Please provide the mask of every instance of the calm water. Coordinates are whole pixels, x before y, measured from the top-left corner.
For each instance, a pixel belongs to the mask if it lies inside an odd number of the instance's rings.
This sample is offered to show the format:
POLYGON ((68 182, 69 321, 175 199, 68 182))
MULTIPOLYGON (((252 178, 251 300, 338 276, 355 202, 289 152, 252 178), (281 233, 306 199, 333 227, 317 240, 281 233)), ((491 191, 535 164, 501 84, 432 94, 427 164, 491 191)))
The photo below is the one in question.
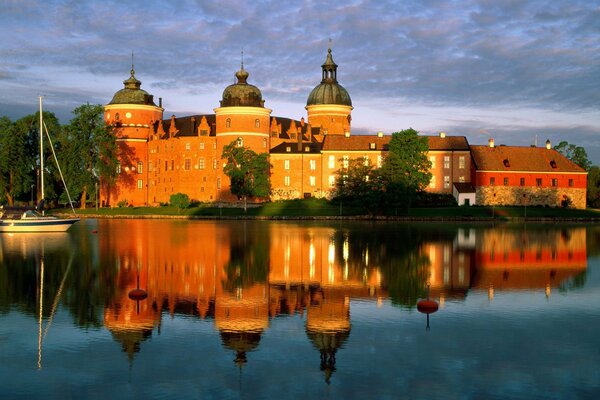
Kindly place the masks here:
POLYGON ((600 226, 399 224, 393 223, 203 222, 134 220, 85 220, 66 234, 0 235, 0 398, 210 398, 221 399, 286 398, 433 399, 547 398, 569 399, 600 398, 600 226), (439 310, 428 316, 417 311, 417 301, 426 297, 429 283, 429 297, 439 303, 439 310), (135 297, 138 286, 147 296, 135 297))

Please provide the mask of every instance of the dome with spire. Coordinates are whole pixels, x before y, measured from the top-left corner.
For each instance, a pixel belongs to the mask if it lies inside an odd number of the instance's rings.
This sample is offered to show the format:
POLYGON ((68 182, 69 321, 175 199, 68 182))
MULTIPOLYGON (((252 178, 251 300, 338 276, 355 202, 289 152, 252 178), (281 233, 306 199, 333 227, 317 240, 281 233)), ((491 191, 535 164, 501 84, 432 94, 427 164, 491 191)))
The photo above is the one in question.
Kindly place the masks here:
POLYGON ((135 72, 132 64, 132 68, 130 72, 130 76, 127 80, 123 81, 125 87, 117 92, 116 92, 109 104, 136 104, 156 106, 153 101, 153 96, 141 89, 141 81, 135 78, 135 72))
POLYGON ((352 106, 351 98, 346 89, 337 82, 337 64, 333 61, 331 48, 329 48, 326 60, 322 67, 322 75, 323 75, 321 83, 314 88, 309 95, 307 101, 307 106, 316 105, 332 104, 339 105, 352 106))
POLYGON ((237 106, 250 107, 264 107, 264 102, 261 91, 255 86, 247 83, 247 79, 249 74, 244 68, 242 63, 241 68, 235 75, 237 79, 236 83, 229 86, 224 90, 221 102, 221 107, 233 107, 237 106))

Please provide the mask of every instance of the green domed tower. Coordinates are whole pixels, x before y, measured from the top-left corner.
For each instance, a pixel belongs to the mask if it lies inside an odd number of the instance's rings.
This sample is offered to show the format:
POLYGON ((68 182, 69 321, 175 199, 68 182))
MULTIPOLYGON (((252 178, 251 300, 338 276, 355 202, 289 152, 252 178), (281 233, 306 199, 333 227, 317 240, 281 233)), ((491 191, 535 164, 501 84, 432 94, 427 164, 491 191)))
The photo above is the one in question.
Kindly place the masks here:
POLYGON ((322 66, 322 82, 314 88, 308 96, 306 108, 308 115, 308 123, 313 126, 321 128, 321 133, 326 134, 342 135, 350 133, 352 102, 350 96, 345 88, 337 82, 337 64, 333 61, 331 48, 329 48, 325 62, 322 66))

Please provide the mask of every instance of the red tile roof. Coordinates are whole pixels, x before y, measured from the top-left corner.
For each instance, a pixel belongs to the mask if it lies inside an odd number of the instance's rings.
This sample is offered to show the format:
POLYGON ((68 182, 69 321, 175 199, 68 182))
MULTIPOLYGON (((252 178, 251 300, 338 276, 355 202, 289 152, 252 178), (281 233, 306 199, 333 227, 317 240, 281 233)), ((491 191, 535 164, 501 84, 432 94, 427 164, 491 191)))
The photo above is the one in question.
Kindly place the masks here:
MULTIPOLYGON (((381 137, 374 135, 351 135, 349 138, 342 135, 329 135, 325 137, 323 145, 323 151, 348 150, 372 150, 369 144, 375 143, 375 150, 379 151, 384 150, 388 150, 388 144, 391 138, 391 134, 381 137)), ((434 136, 423 136, 428 139, 429 149, 438 151, 443 150, 451 150, 456 151, 461 150, 468 151, 470 147, 465 136, 448 136, 444 137, 434 136)))
POLYGON ((583 169, 565 157, 554 149, 547 149, 544 147, 529 147, 507 146, 501 146, 492 147, 486 146, 471 146, 471 152, 476 169, 482 171, 517 171, 540 172, 586 172, 583 169))

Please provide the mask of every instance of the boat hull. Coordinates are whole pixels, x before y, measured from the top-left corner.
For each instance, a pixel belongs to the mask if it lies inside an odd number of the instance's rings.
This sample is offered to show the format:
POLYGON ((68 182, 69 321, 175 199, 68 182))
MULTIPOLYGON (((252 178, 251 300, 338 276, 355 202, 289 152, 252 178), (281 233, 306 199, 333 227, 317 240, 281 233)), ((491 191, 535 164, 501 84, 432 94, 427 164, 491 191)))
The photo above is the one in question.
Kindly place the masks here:
POLYGON ((79 221, 79 218, 67 219, 62 219, 59 218, 55 219, 43 219, 21 220, 12 220, 8 219, 0 220, 0 232, 62 232, 66 231, 75 223, 79 221))

